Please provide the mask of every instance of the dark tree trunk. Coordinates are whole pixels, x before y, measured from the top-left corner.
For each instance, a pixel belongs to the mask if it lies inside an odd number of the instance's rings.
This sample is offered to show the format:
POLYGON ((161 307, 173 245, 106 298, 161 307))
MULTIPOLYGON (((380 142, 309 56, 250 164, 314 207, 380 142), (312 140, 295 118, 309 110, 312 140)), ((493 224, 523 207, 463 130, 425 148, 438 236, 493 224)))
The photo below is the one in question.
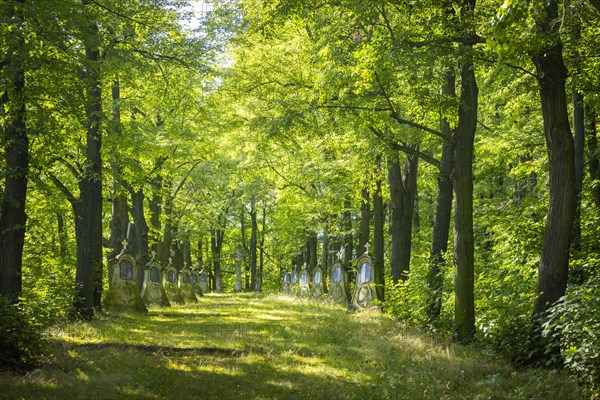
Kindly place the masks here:
POLYGON ((211 229, 211 246, 213 265, 213 290, 217 293, 221 293, 223 288, 222 285, 221 257, 222 246, 224 237, 224 230, 220 229, 211 229))
POLYGON ((251 226, 250 249, 250 272, 251 282, 250 284, 253 291, 257 291, 257 250, 258 225, 257 220, 257 212, 254 200, 251 203, 250 215, 251 219, 251 226))
POLYGON ((307 271, 311 277, 317 264, 317 254, 318 242, 317 233, 311 232, 309 236, 307 244, 308 254, 308 266, 307 271))
MULTIPOLYGON (((544 124, 544 129, 549 162, 549 203, 543 242, 537 289, 537 298, 535 304, 535 313, 542 318, 547 311, 565 292, 567 283, 570 241, 576 205, 574 159, 574 143, 569 124, 565 86, 567 71, 563 63, 562 44, 558 42, 533 56, 533 61, 536 67, 544 124)), ((558 3, 554 1, 547 1, 543 18, 537 21, 538 28, 542 34, 548 34, 558 28, 555 23, 558 18, 558 3)))
POLYGON ((376 288, 378 296, 381 301, 384 301, 384 279, 385 275, 384 266, 384 214, 382 192, 382 184, 380 176, 381 164, 381 157, 378 156, 376 161, 377 167, 376 174, 375 191, 373 194, 373 245, 374 249, 373 254, 373 263, 375 276, 376 288))
POLYGON ((400 219, 401 229, 399 241, 400 247, 400 273, 399 278, 403 280, 407 279, 410 267, 412 244, 412 233, 414 212, 417 188, 417 182, 418 162, 419 158, 415 155, 407 155, 402 180, 402 200, 403 206, 400 211, 400 219))
POLYGON ((266 232, 266 205, 263 205, 262 210, 262 228, 260 233, 259 254, 258 280, 258 284, 257 291, 262 291, 263 278, 264 258, 265 253, 264 249, 266 232))
MULTIPOLYGON (((109 244, 111 251, 108 258, 113 259, 122 251, 123 247, 122 242, 126 238, 126 234, 129 223, 127 198, 124 185, 121 176, 122 175, 121 166, 114 151, 111 153, 111 162, 113 177, 112 212, 110 226, 110 237, 109 244)), ((120 101, 120 87, 119 80, 117 79, 113 82, 112 91, 112 125, 111 134, 121 138, 120 101)))
POLYGON ((368 188, 363 188, 361 191, 361 203, 360 212, 361 218, 360 223, 359 238, 357 250, 357 257, 366 251, 366 245, 369 241, 370 237, 370 219, 371 215, 370 211, 369 196, 370 196, 368 188))
MULTIPOLYGON (((460 62, 461 87, 458 125, 456 133, 454 160, 454 169, 452 175, 455 200, 454 215, 454 234, 455 302, 455 337, 460 342, 467 342, 473 339, 475 331, 474 288, 474 244, 473 221, 473 163, 474 141, 477 123, 478 99, 478 90, 472 58, 472 46, 466 45, 461 45, 462 55, 460 62)), ((467 12, 474 12, 475 3, 471 1, 467 12)))
POLYGON ((587 114, 587 137, 589 160, 588 160, 590 179, 592 183, 592 195, 596 208, 600 209, 600 150, 598 146, 596 114, 590 108, 587 114))
POLYGON ((390 261, 392 278, 395 284, 400 280, 407 280, 409 271, 412 243, 412 231, 414 204, 416 195, 416 183, 418 164, 418 157, 415 155, 407 155, 403 174, 399 163, 395 160, 391 162, 388 178, 390 185, 391 209, 391 256, 390 261))
POLYGON ((247 262, 244 269, 244 258, 249 252, 246 240, 246 225, 245 210, 245 206, 241 208, 240 217, 240 224, 242 247, 243 256, 242 261, 242 268, 244 272, 244 290, 249 291, 251 286, 250 285, 250 266, 247 262))
MULTIPOLYGON (((575 72, 572 79, 575 89, 572 94, 573 114, 574 152, 575 190, 576 205, 572 232, 571 245, 572 249, 576 251, 580 250, 581 246, 581 200, 584 172, 584 155, 585 133, 584 110, 584 98, 582 93, 577 90, 578 75, 581 74, 581 69, 578 64, 580 56, 579 50, 575 50, 573 55, 575 72)), ((579 25, 575 25, 572 29, 572 35, 575 45, 579 45, 581 37, 579 25)))
MULTIPOLYGON (((101 133, 100 129, 102 105, 101 93, 99 48, 100 42, 98 28, 95 22, 91 22, 83 28, 85 53, 86 57, 83 75, 86 91, 86 102, 85 106, 86 120, 86 159, 85 168, 79 184, 80 192, 78 219, 79 233, 77 237, 78 247, 78 257, 75 281, 76 291, 74 302, 75 313, 82 318, 89 318, 93 316, 93 309, 101 309, 102 279, 103 275, 102 252, 102 172, 101 149, 101 133)), ((83 4, 88 6, 88 2, 84 0, 83 4)))
POLYGON ((24 62, 26 58, 23 39, 20 27, 23 23, 23 13, 22 8, 25 0, 15 2, 8 10, 15 24, 15 28, 9 35, 9 47, 2 72, 7 82, 8 90, 4 90, 0 98, 0 106, 8 110, 4 116, 2 135, 1 140, 4 146, 4 152, 6 167, 4 182, 4 189, 1 200, 0 208, 0 295, 5 295, 12 303, 17 303, 22 290, 22 259, 27 215, 25 210, 29 164, 29 141, 26 129, 25 84, 25 73, 24 62))
MULTIPOLYGON (((162 262, 162 255, 160 252, 162 247, 160 238, 161 232, 161 224, 160 219, 162 204, 162 177, 158 172, 150 181, 151 195, 149 199, 150 224, 151 250, 155 252, 156 258, 159 262, 162 262)), ((154 165, 161 165, 162 161, 158 160, 154 165)))
POLYGON ((398 157, 398 153, 395 153, 393 157, 388 160, 388 181, 390 189, 390 235, 391 239, 390 256, 390 265, 392 278, 394 283, 398 282, 400 278, 400 239, 402 226, 400 225, 402 204, 402 172, 398 157))
POLYGON ((347 270, 351 270, 351 263, 353 256, 353 244, 352 225, 351 206, 351 202, 348 198, 344 202, 343 224, 344 234, 344 266, 347 270))
POLYGON ((164 204, 163 210, 164 220, 163 231, 158 253, 160 256, 160 263, 165 268, 169 265, 169 260, 172 256, 173 226, 172 222, 173 216, 173 198, 171 194, 171 180, 163 181, 165 191, 163 196, 164 204))
POLYGON ((141 291, 143 285, 144 273, 144 269, 149 260, 149 239, 149 229, 146 221, 143 203, 146 196, 141 188, 131 194, 132 202, 132 213, 135 231, 136 262, 138 266, 138 274, 137 281, 139 290, 141 291))
MULTIPOLYGON (((451 177, 454 161, 454 143, 450 141, 443 141, 440 171, 437 180, 437 189, 436 210, 434 219, 433 236, 430 254, 430 265, 427 277, 428 294, 426 302, 426 313, 430 324, 436 325, 440 318, 442 304, 444 269, 446 262, 446 255, 448 243, 452 207, 453 189, 451 177)), ((455 76, 453 71, 446 71, 446 81, 443 92, 444 96, 455 99, 455 76)), ((453 137, 448 121, 444 118, 441 122, 441 131, 448 137, 453 137)))

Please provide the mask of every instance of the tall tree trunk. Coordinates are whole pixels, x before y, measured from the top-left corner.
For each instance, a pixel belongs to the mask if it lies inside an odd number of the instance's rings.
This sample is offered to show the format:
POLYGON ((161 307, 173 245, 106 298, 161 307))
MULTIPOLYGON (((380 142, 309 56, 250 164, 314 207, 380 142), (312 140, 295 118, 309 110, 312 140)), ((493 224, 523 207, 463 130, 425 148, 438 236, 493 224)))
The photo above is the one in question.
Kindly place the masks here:
MULTIPOLYGON (((162 250, 161 239, 161 224, 160 219, 162 204, 162 189, 163 181, 161 173, 157 172, 150 180, 151 195, 148 202, 150 215, 150 224, 151 250, 155 252, 156 258, 159 262, 162 262, 162 254, 159 252, 162 250)), ((161 159, 155 160, 155 168, 159 168, 162 163, 161 159)), ((167 267, 164 264, 163 267, 167 267)))
POLYGON ((171 193, 172 183, 169 179, 163 180, 163 198, 164 204, 163 209, 164 221, 162 237, 158 253, 160 256, 160 262, 164 269, 168 266, 169 260, 172 256, 173 226, 172 219, 173 221, 173 198, 171 193))
POLYGON ((3 120, 2 140, 6 165, 3 194, 1 199, 0 210, 0 295, 5 295, 12 303, 17 303, 22 290, 22 259, 27 215, 25 210, 29 164, 29 141, 26 128, 25 69, 24 62, 26 58, 24 39, 22 33, 24 0, 15 2, 7 11, 16 25, 9 35, 9 47, 2 72, 3 77, 7 82, 7 90, 3 90, 0 100, 0 106, 7 110, 3 120))
POLYGON ((412 243, 412 229, 414 205, 416 194, 416 183, 418 163, 418 157, 415 155, 407 155, 404 167, 404 172, 402 172, 399 162, 393 160, 390 166, 388 177, 390 185, 391 207, 391 256, 390 260, 392 278, 395 284, 400 280, 407 280, 409 271, 412 243))
POLYGON ((255 291, 262 291, 263 277, 264 263, 264 259, 265 251, 264 251, 266 231, 266 205, 263 205, 262 210, 262 228, 260 232, 259 255, 258 280, 258 286, 255 291))
MULTIPOLYGON (((580 56, 579 50, 575 50, 573 55, 574 61, 574 67, 573 84, 575 88, 572 95, 573 115, 574 154, 575 191, 576 205, 572 232, 571 245, 573 250, 580 250, 581 238, 581 200, 584 172, 584 155, 585 133, 584 110, 584 98, 582 93, 578 91, 577 87, 578 75, 581 74, 581 69, 578 64, 580 56)), ((572 37, 576 46, 579 45, 581 37, 579 24, 576 24, 572 29, 572 37)))
MULTIPOLYGON (((473 164, 474 140, 477 123, 478 101, 478 91, 472 57, 472 45, 461 45, 461 51, 462 55, 459 66, 461 81, 460 102, 458 124, 456 134, 453 177, 453 186, 455 199, 454 216, 454 258, 455 278, 454 282, 455 294, 455 337, 460 342, 467 342, 473 339, 475 331, 474 286, 474 244, 473 221, 473 164)), ((474 13, 475 0, 468 0, 463 7, 463 13, 474 13)))
MULTIPOLYGON (((445 140, 442 145, 442 151, 440 172, 437 179, 437 189, 436 210, 434 219, 433 236, 430 254, 430 264, 427 279, 428 293, 426 303, 426 313, 430 324, 435 326, 439 320, 442 304, 444 271, 449 235, 453 194, 453 189, 451 175, 454 162, 454 142, 445 140)), ((456 97, 455 88, 455 76, 453 70, 447 70, 443 95, 451 99, 456 97)), ((448 120, 444 118, 441 122, 441 131, 448 137, 453 137, 448 120)))
POLYGON ((382 191, 382 182, 380 177, 381 173, 381 157, 378 155, 376 162, 376 172, 375 191, 373 194, 373 245, 374 249, 373 253, 373 262, 376 286, 378 297, 381 301, 384 301, 384 279, 385 275, 384 266, 384 215, 382 191))
POLYGON ((221 293, 223 288, 222 285, 221 257, 222 246, 224 237, 224 230, 220 228, 214 229, 214 227, 211 231, 211 246, 213 265, 213 290, 217 293, 221 293))
MULTIPOLYGON (((246 229, 245 206, 241 207, 240 218, 241 239, 242 245, 242 264, 244 263, 243 260, 248 253, 249 252, 246 240, 246 229)), ((250 288, 250 265, 247 262, 244 269, 244 265, 241 265, 244 272, 244 290, 249 292, 250 288)))
POLYGON ((352 224, 351 207, 351 203, 350 199, 345 199, 344 204, 343 222, 344 236, 344 268, 348 270, 352 269, 350 264, 353 256, 353 245, 352 224))
MULTIPOLYGON (((99 51, 100 41, 97 24, 91 20, 82 30, 86 57, 83 75, 86 92, 85 112, 86 116, 86 161, 84 171, 79 184, 80 192, 79 219, 86 221, 79 221, 78 252, 78 257, 75 281, 76 291, 74 302, 75 313, 82 318, 92 318, 94 308, 101 309, 101 303, 103 268, 102 259, 102 171, 101 148, 101 133, 100 129, 102 105, 102 97, 100 77, 100 62, 99 51)), ((88 6, 90 2, 83 0, 83 5, 88 6)))
POLYGON ((590 178, 592 185, 591 184, 592 195, 596 208, 600 209, 600 148, 598 147, 597 126, 596 114, 590 107, 586 113, 588 122, 587 125, 587 137, 589 160, 588 162, 590 178))
POLYGON ((137 281, 140 292, 143 286, 144 274, 144 268, 149 261, 149 238, 149 229, 146 221, 143 204, 145 197, 144 190, 141 188, 131 194, 132 202, 132 213, 135 231, 136 251, 136 262, 138 266, 138 274, 137 281))
MULTIPOLYGON (((549 203, 538 276, 537 297, 535 304, 535 313, 542 318, 547 311, 565 292, 567 283, 570 242, 576 204, 575 192, 574 143, 569 124, 565 86, 567 71, 563 61, 562 43, 558 41, 531 57, 536 68, 544 123, 544 130, 549 162, 549 203)), ((554 22, 559 18, 557 1, 546 1, 545 13, 541 13, 536 23, 541 34, 547 35, 560 28, 554 22)))
POLYGON ((400 267, 401 263, 400 258, 400 243, 399 239, 401 235, 401 229, 400 220, 401 210, 403 206, 402 199, 402 172, 397 151, 388 161, 388 181, 390 189, 390 235, 391 239, 390 256, 390 270, 393 282, 396 283, 400 280, 400 267))
POLYGON ((314 270, 317 265, 317 258, 318 238, 316 232, 310 232, 307 243, 308 255, 307 259, 308 263, 308 267, 307 269, 310 277, 312 277, 314 270))
POLYGON ((402 200, 403 206, 400 211, 400 222, 401 228, 399 240, 400 248, 400 273, 399 278, 403 280, 407 279, 410 268, 410 264, 412 248, 412 235, 417 187, 418 157, 415 155, 407 155, 402 180, 402 200))
POLYGON ((369 189, 366 187, 361 190, 361 199, 360 214, 361 216, 359 234, 359 238, 357 250, 357 257, 367 250, 365 246, 369 241, 370 237, 370 216, 371 218, 370 209, 370 198, 369 189))
POLYGON ((257 216, 257 212, 254 199, 251 202, 250 216, 251 218, 251 226, 250 249, 250 266, 251 286, 253 291, 256 291, 257 287, 257 241, 258 231, 257 216))
MULTIPOLYGON (((114 151, 111 155, 111 163, 113 178, 112 211, 110 226, 110 237, 109 244, 111 251, 108 258, 113 259, 122 251, 123 247, 122 243, 126 236, 127 228, 129 223, 127 198, 121 175, 122 175, 121 166, 114 151)), ((111 133, 117 137, 121 137, 120 102, 120 86, 118 78, 113 82, 112 91, 112 128, 111 133)))

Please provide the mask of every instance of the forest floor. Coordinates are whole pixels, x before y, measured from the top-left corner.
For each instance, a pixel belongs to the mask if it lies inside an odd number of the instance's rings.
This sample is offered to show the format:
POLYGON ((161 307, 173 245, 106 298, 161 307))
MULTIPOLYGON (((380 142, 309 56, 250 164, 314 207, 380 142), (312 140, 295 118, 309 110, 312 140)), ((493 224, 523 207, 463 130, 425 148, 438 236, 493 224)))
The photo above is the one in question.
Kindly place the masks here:
POLYGON ((516 369, 507 363, 486 357, 475 349, 407 330, 380 313, 347 313, 343 308, 321 302, 276 295, 234 294, 209 294, 199 300, 198 304, 163 308, 151 308, 148 314, 110 313, 91 322, 70 323, 52 328, 48 333, 49 355, 42 367, 25 375, 0 373, 0 399, 342 399, 579 399, 577 387, 563 372, 538 369, 516 369))

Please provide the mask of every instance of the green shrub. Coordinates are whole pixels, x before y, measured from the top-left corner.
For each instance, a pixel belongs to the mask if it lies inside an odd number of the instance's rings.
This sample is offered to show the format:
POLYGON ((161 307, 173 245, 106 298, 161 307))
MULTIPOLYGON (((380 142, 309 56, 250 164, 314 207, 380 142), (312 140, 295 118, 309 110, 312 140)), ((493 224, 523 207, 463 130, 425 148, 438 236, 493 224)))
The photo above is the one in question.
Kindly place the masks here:
POLYGON ((600 274, 596 273, 593 277, 582 285, 570 287, 567 293, 551 310, 548 321, 543 325, 543 334, 556 336, 548 338, 548 342, 555 343, 558 339, 565 367, 590 389, 594 391, 600 390, 600 312, 600 274))
POLYGON ((42 355, 44 347, 40 326, 34 323, 32 319, 27 313, 23 304, 13 304, 5 297, 0 295, 0 369, 11 370, 26 370, 35 367, 38 363, 42 355))

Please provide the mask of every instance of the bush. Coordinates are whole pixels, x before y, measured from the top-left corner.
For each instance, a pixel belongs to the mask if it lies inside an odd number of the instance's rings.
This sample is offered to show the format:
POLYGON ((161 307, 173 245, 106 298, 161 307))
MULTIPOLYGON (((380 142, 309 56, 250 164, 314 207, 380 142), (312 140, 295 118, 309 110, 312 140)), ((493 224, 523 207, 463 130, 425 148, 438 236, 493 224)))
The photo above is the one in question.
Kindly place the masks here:
POLYGON ((25 306, 21 304, 14 305, 5 297, 0 295, 0 369, 21 371, 30 369, 38 365, 40 359, 44 348, 40 325, 36 325, 25 310, 25 306))
POLYGON ((555 335, 547 338, 550 343, 559 342, 564 364, 580 381, 593 391, 600 391, 600 312, 600 274, 596 273, 596 275, 582 285, 570 287, 566 295, 551 309, 549 318, 543 327, 543 332, 546 336, 555 335))

